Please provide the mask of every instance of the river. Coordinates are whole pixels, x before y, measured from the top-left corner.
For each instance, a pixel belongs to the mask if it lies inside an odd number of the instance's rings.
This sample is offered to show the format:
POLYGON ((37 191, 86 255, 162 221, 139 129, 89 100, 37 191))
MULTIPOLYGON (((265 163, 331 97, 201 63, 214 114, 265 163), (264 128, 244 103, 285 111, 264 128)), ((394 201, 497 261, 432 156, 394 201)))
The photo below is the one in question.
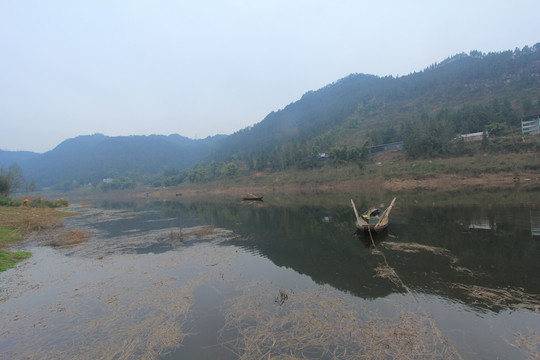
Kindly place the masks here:
POLYGON ((387 232, 378 235, 354 234, 354 218, 349 199, 353 197, 359 210, 374 206, 385 207, 394 195, 358 196, 329 196, 306 200, 266 195, 263 202, 244 202, 233 199, 190 199, 105 201, 73 203, 68 210, 82 214, 65 220, 65 230, 82 229, 90 235, 88 241, 76 245, 53 247, 47 245, 56 234, 38 232, 17 247, 33 252, 33 257, 0 275, 1 359, 213 359, 294 358, 330 359, 385 358, 526 359, 540 355, 540 193, 519 194, 522 201, 512 202, 513 193, 434 196, 398 196, 387 232), (460 196, 470 197, 468 201, 451 201, 460 196))

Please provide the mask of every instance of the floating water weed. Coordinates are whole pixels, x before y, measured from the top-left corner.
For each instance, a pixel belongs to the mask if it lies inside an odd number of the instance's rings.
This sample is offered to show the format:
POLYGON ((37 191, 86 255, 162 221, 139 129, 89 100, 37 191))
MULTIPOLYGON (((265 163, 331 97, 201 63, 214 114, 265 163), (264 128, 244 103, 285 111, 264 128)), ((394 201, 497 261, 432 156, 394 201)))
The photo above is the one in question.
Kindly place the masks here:
POLYGON ((540 335, 533 330, 529 329, 529 333, 524 335, 520 333, 516 335, 516 339, 515 343, 511 343, 510 345, 516 348, 529 359, 540 359, 540 335))
POLYGON ((280 290, 279 295, 272 300, 282 306, 278 308, 269 301, 268 290, 259 284, 252 284, 242 288, 244 294, 231 300, 225 312, 226 324, 222 332, 235 331, 240 335, 235 341, 226 344, 240 359, 271 358, 303 359, 307 358, 328 359, 402 358, 451 359, 455 357, 453 351, 447 347, 432 327, 432 322, 422 314, 414 314, 410 312, 401 312, 398 317, 385 318, 366 310, 361 309, 352 299, 330 290, 314 290, 287 292, 280 290))
POLYGON ((375 276, 388 279, 388 280, 392 281, 395 285, 400 286, 401 286, 401 284, 399 278, 395 272, 391 267, 380 264, 375 269, 376 274, 375 276))
POLYGON ((421 251, 425 251, 433 253, 431 254, 447 257, 450 261, 450 267, 456 271, 460 272, 472 277, 476 277, 480 274, 476 274, 468 268, 462 266, 458 266, 459 259, 455 256, 448 250, 440 247, 436 247, 417 243, 408 243, 390 242, 391 241, 380 244, 385 248, 396 251, 399 251, 407 253, 418 253, 421 251))
POLYGON ((286 291, 280 289, 279 291, 279 295, 275 297, 275 302, 281 306, 282 305, 288 300, 288 295, 286 291))
POLYGON ((211 226, 204 226, 194 229, 193 234, 198 237, 201 238, 206 237, 210 235, 214 234, 215 229, 213 225, 209 225, 211 226))
POLYGON ((511 307, 518 309, 524 309, 535 310, 540 309, 540 296, 526 293, 523 289, 517 288, 510 288, 494 289, 476 285, 454 284, 453 287, 465 291, 466 295, 472 298, 475 305, 487 306, 488 308, 511 307))

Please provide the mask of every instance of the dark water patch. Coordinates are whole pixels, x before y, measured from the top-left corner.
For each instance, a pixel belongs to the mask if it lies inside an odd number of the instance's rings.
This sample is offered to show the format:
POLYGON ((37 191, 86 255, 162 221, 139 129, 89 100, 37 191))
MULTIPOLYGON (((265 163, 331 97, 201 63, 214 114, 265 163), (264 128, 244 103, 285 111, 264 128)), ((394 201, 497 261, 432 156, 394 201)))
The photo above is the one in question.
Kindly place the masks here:
POLYGON ((207 358, 218 359, 236 359, 238 356, 226 344, 238 334, 225 333, 221 331, 225 325, 225 319, 223 313, 223 303, 231 294, 230 284, 227 286, 219 286, 219 282, 214 284, 201 286, 194 291, 194 304, 190 310, 193 314, 194 320, 190 326, 190 335, 178 349, 163 357, 163 359, 177 359, 181 358, 192 359, 198 358, 203 359, 207 358))

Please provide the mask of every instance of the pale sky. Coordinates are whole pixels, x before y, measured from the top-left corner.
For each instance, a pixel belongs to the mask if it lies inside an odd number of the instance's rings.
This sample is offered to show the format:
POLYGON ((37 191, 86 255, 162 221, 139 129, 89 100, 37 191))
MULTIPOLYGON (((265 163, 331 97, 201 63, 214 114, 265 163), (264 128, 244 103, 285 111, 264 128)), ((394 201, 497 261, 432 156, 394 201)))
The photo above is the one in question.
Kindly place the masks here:
POLYGON ((352 73, 401 76, 423 69, 452 55, 473 50, 488 52, 511 50, 540 42, 540 0, 369 1, 335 0, 215 0, 142 1, 102 0, 0 0, 0 150, 49 151, 67 138, 97 133, 113 136, 125 135, 178 134, 192 138, 202 138, 217 134, 229 134, 261 121, 268 114, 298 100, 305 92, 318 89, 352 73))

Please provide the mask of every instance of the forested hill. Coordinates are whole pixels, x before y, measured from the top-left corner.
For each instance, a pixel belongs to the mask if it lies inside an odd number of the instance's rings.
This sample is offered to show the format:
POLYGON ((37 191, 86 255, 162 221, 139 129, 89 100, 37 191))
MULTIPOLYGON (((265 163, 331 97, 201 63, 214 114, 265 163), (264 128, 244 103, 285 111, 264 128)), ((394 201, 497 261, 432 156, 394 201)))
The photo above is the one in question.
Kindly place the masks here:
POLYGON ((517 126, 520 117, 540 113, 540 42, 532 47, 497 53, 486 54, 476 51, 455 55, 438 64, 433 64, 422 71, 399 77, 380 77, 363 74, 352 74, 319 90, 308 92, 299 100, 278 111, 270 113, 265 119, 253 126, 239 131, 227 138, 213 153, 217 160, 234 154, 252 163, 261 159, 261 154, 281 159, 293 150, 297 153, 309 154, 311 148, 326 151, 333 146, 354 145, 361 146, 367 138, 374 144, 405 139, 403 129, 406 124, 420 118, 451 122, 450 132, 484 131, 489 124, 495 128, 517 126))
POLYGON ((16 164, 22 163, 27 161, 32 158, 39 155, 38 153, 27 151, 6 151, 0 150, 0 168, 7 169, 11 165, 15 163, 16 164))
POLYGON ((115 179, 114 188, 122 188, 124 180, 133 182, 142 180, 155 186, 172 185, 185 181, 200 182, 223 176, 236 176, 240 170, 255 171, 267 170, 278 171, 293 167, 303 169, 321 165, 316 159, 319 153, 328 153, 331 160, 337 163, 356 163, 360 166, 369 159, 369 146, 402 140, 405 151, 410 157, 433 156, 451 156, 462 151, 450 141, 460 133, 489 132, 489 138, 519 133, 522 118, 540 113, 540 43, 531 47, 489 54, 473 51, 452 56, 421 71, 399 77, 352 74, 318 90, 305 93, 302 98, 280 110, 270 113, 259 123, 228 136, 221 135, 199 140, 193 140, 177 135, 163 136, 159 135, 143 136, 109 137, 99 134, 66 140, 54 149, 44 154, 17 152, 0 152, 0 167, 4 168, 15 162, 22 168, 27 182, 35 180, 37 187, 53 186, 66 189, 87 184, 103 184, 103 179, 115 179))
POLYGON ((194 140, 177 135, 161 136, 163 135, 110 137, 100 134, 81 136, 64 141, 51 151, 21 159, 17 163, 22 168, 27 181, 36 180, 38 187, 56 185, 65 188, 91 183, 95 184, 102 182, 106 178, 116 178, 129 176, 131 180, 140 178, 145 175, 153 175, 167 169, 189 168, 201 161, 224 135, 216 136, 200 140, 194 140))

